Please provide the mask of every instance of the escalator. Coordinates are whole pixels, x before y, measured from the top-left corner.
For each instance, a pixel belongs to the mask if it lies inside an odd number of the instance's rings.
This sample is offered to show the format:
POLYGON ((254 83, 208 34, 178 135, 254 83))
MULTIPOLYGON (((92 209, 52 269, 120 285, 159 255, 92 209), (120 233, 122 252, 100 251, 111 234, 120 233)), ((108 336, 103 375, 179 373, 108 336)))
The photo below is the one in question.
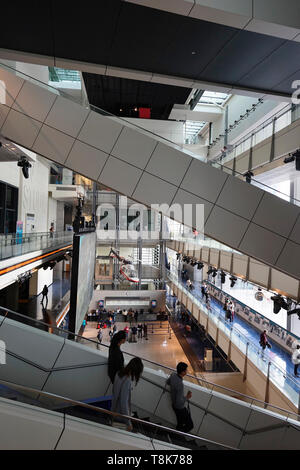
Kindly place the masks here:
POLYGON ((177 431, 159 423, 150 422, 149 418, 143 419, 139 418, 136 412, 130 418, 134 428, 131 432, 120 430, 113 424, 118 419, 124 419, 128 417, 100 407, 98 403, 86 404, 57 395, 39 391, 33 388, 21 386, 10 382, 0 381, 0 425, 1 435, 5 434, 5 438, 0 441, 0 448, 3 450, 8 448, 17 450, 21 448, 33 449, 40 448, 39 433, 43 434, 45 428, 54 417, 56 428, 56 439, 52 449, 70 449, 74 448, 68 435, 73 425, 77 425, 77 432, 81 439, 81 445, 77 446, 76 450, 90 448, 110 450, 110 449, 123 449, 122 439, 126 436, 126 441, 132 441, 133 449, 158 449, 181 450, 185 449, 198 450, 235 450, 231 447, 177 431), (14 422, 23 421, 21 427, 15 427, 13 436, 10 435, 10 428, 7 432, 6 423, 7 418, 14 422), (98 440, 97 446, 91 445, 86 442, 92 437, 87 433, 87 429, 94 434, 94 438, 98 440), (33 433, 27 439, 27 447, 23 445, 24 434, 28 432, 27 423, 33 433), (44 418, 43 422, 39 421, 40 412, 46 412, 48 418, 44 418), (103 442, 102 437, 104 432, 112 437, 103 442), (43 398, 51 401, 52 405, 45 406, 43 398), (38 395, 38 399, 29 398, 33 395, 38 395), (29 419, 28 412, 32 413, 29 419), (18 408, 18 414, 14 413, 18 408), (14 439, 8 443, 8 439, 14 439))
MULTIPOLYGON (((74 341, 66 338, 71 334, 59 328, 54 329, 54 335, 40 329, 46 325, 33 319, 36 328, 7 317, 24 318, 19 314, 0 309, 0 339, 6 347, 6 365, 0 367, 0 383, 12 387, 11 383, 17 383, 23 394, 36 401, 46 410, 55 410, 56 416, 65 415, 63 411, 67 406, 69 414, 78 412, 78 406, 98 411, 100 405, 101 413, 109 414, 108 410, 103 411, 104 402, 108 405, 111 398, 112 388, 107 373, 108 348, 97 351, 96 342, 73 334, 74 341), (93 407, 92 402, 98 406, 93 407), (66 400, 70 401, 65 405, 66 400)), ((237 449, 299 448, 300 425, 297 415, 229 389, 189 375, 183 384, 193 392, 190 407, 194 425, 193 434, 188 438, 197 441, 197 437, 237 449)), ((142 358, 144 365, 144 372, 137 386, 132 390, 132 408, 142 419, 140 434, 145 426, 160 429, 158 423, 168 429, 167 435, 176 427, 176 418, 171 405, 170 389, 166 385, 166 379, 174 370, 161 364, 142 358)), ((124 352, 125 363, 133 356, 124 352)), ((81 415, 71 419, 81 419, 85 416, 81 415)), ((170 441, 166 434, 165 442, 170 441)))
POLYGON ((300 279, 300 266, 298 261, 300 254, 299 232, 300 228, 300 208, 295 204, 289 203, 270 193, 271 189, 266 186, 260 188, 244 182, 239 178, 199 160, 199 157, 154 134, 92 106, 83 106, 65 94, 5 65, 0 63, 0 82, 2 101, 0 108, 0 132, 6 138, 61 165, 104 185, 147 206, 158 205, 163 214, 170 215, 167 207, 176 204, 180 210, 174 212, 175 220, 182 222, 182 210, 185 204, 202 205, 204 209, 204 217, 197 217, 196 210, 186 223, 206 235, 295 278, 300 279))

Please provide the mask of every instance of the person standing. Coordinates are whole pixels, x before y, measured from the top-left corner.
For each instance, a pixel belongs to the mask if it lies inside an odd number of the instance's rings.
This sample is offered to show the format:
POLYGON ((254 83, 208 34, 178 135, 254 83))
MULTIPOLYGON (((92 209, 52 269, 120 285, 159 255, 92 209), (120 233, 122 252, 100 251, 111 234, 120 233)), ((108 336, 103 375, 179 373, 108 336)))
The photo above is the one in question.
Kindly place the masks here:
POLYGON ((171 392, 172 406, 177 418, 177 425, 176 429, 183 432, 187 433, 194 427, 193 422, 190 415, 189 409, 185 407, 185 402, 189 400, 192 396, 192 392, 188 391, 186 396, 184 396, 184 391, 183 378, 187 373, 188 365, 183 362, 179 362, 177 366, 177 372, 172 373, 170 377, 167 380, 166 384, 170 386, 171 392))
POLYGON ((136 336, 137 334, 137 327, 135 325, 131 328, 132 336, 132 342, 137 342, 136 336))
MULTIPOLYGON (((135 384, 136 386, 143 371, 143 364, 140 358, 134 357, 127 365, 127 366, 116 373, 115 378, 113 385, 113 395, 111 411, 122 414, 127 416, 131 416, 131 394, 132 384, 135 380, 135 384)), ((133 428, 131 420, 120 417, 116 417, 113 421, 113 425, 118 422, 126 425, 126 430, 131 432, 133 428)))
POLYGON ((292 358, 292 362, 294 365, 294 375, 297 377, 299 377, 297 371, 298 373, 298 367, 300 363, 300 346, 298 343, 296 347, 297 348, 293 351, 292 358))
POLYGON ((138 324, 137 328, 138 332, 138 339, 142 339, 143 328, 142 324, 138 324))
POLYGON ((54 223, 52 222, 49 230, 50 234, 50 238, 53 239, 54 233, 54 223))
POLYGON ((120 371, 124 366, 124 359, 123 354, 120 348, 122 344, 124 344, 126 340, 126 334, 124 330, 122 330, 115 334, 112 338, 111 343, 109 348, 108 367, 108 374, 113 384, 115 376, 118 371, 120 371))
POLYGON ((97 344, 97 349, 102 349, 100 348, 103 338, 103 333, 101 328, 99 328, 99 330, 97 334, 98 343, 97 344))
POLYGON ((44 298, 46 298, 46 307, 47 309, 48 301, 48 288, 46 284, 45 284, 42 291, 42 296, 41 305, 42 303, 44 308, 44 298))
POLYGON ((144 337, 147 341, 148 340, 147 331, 147 325, 145 322, 143 328, 144 337))
POLYGON ((136 324, 138 321, 138 310, 136 310, 134 316, 136 324))

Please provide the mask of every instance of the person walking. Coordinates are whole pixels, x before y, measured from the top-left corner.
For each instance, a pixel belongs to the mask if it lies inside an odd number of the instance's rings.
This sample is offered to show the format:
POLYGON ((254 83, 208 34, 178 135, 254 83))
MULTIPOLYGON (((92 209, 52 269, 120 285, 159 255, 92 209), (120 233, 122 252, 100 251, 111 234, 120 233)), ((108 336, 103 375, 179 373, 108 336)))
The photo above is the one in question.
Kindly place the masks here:
POLYGON ((137 327, 135 325, 131 328, 132 336, 132 342, 137 342, 137 327))
MULTIPOLYGON (((143 364, 140 358, 134 357, 127 365, 127 366, 116 373, 115 378, 113 385, 113 397, 112 402, 111 411, 122 414, 127 416, 131 416, 131 392, 133 383, 135 380, 135 386, 136 386, 142 374, 143 370, 143 364)), ((113 418, 113 426, 119 427, 118 423, 125 424, 127 431, 132 431, 133 428, 132 423, 129 419, 118 417, 113 418)))
POLYGON ((147 325, 145 322, 143 328, 144 337, 147 341, 148 340, 147 331, 147 325))
POLYGON ((46 306, 45 308, 47 308, 48 302, 48 288, 46 284, 45 284, 42 291, 42 298, 41 303, 43 306, 44 307, 44 298, 46 298, 46 306))
POLYGON ((292 358, 292 362, 294 365, 294 375, 297 377, 299 377, 297 371, 298 373, 298 367, 300 363, 300 346, 298 343, 296 347, 297 348, 293 351, 292 358))
POLYGON ((186 396, 184 396, 184 391, 183 378, 187 373, 188 365, 183 362, 179 362, 177 366, 177 372, 172 373, 167 380, 166 384, 170 386, 171 392, 172 406, 177 418, 177 425, 176 429, 183 432, 188 433, 194 426, 189 410, 189 408, 185 407, 185 402, 189 400, 192 396, 192 392, 188 391, 186 396))
POLYGON ((97 349, 102 349, 100 348, 103 338, 103 332, 101 328, 99 328, 97 335, 98 342, 97 343, 97 349))
POLYGON ((262 359, 264 356, 264 350, 267 348, 265 347, 271 348, 271 344, 269 343, 267 335, 267 331, 265 329, 261 334, 259 343, 262 348, 262 354, 261 352, 262 359))
POLYGON ((124 344, 126 340, 126 334, 124 330, 121 330, 112 337, 111 343, 109 348, 108 367, 108 374, 113 384, 116 373, 124 367, 124 359, 123 354, 120 348, 122 344, 124 344))
POLYGON ((138 324, 137 328, 138 334, 138 339, 142 339, 143 328, 142 324, 138 324))

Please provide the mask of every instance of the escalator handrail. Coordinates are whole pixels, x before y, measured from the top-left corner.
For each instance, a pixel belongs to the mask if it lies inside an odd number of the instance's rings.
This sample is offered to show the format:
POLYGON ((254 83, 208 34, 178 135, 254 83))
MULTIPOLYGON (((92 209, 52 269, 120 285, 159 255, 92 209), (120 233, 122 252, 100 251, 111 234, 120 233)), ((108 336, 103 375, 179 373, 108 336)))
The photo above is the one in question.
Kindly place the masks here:
POLYGON ((124 418, 124 419, 157 429, 170 433, 174 433, 180 436, 185 437, 196 439, 202 442, 219 446, 229 450, 239 450, 235 448, 224 444, 220 444, 216 442, 203 438, 199 436, 187 433, 161 425, 142 420, 142 419, 133 417, 115 412, 110 411, 105 409, 88 404, 82 402, 49 392, 42 391, 31 387, 29 387, 0 379, 0 383, 12 388, 15 387, 27 392, 34 393, 50 398, 54 398, 74 406, 79 406, 88 409, 92 410, 98 413, 103 413, 109 416, 114 417, 124 418))
MULTIPOLYGON (((215 388, 215 391, 219 391, 216 389, 221 389, 231 394, 238 395, 243 398, 248 400, 252 400, 252 403, 260 403, 264 408, 271 407, 275 410, 293 415, 298 419, 298 414, 293 412, 265 402, 237 391, 233 390, 222 385, 219 385, 214 383, 190 374, 188 374, 185 376, 195 380, 199 383, 200 381, 213 389, 215 388)), ((50 326, 42 321, 33 319, 17 312, 7 309, 3 307, 0 307, 0 311, 5 309, 6 313, 3 320, 0 324, 0 333, 1 331, 1 326, 4 321, 6 317, 8 312, 21 317, 27 320, 29 319, 34 322, 43 324, 48 327, 50 326)), ((59 330, 65 334, 69 334, 73 336, 88 342, 98 345, 98 342, 89 338, 84 337, 58 327, 53 327, 53 329, 59 330)), ((142 357, 140 356, 141 360, 170 371, 171 372, 175 372, 177 371, 173 368, 142 357)), ((18 359, 22 360, 28 363, 33 366, 44 370, 43 366, 41 366, 19 356, 18 359)), ((54 368, 45 369, 46 372, 54 372, 58 369, 54 368)), ((137 357, 129 352, 124 352, 123 354, 132 357, 137 357)), ((87 366, 96 366, 103 365, 103 363, 97 363, 87 366)), ((102 343, 100 345, 109 348, 109 345, 102 343)), ((18 356, 14 353, 7 352, 17 357, 18 356)), ((76 368, 76 366, 69 366, 69 368, 76 368)), ((77 366, 78 368, 85 366, 77 366)))

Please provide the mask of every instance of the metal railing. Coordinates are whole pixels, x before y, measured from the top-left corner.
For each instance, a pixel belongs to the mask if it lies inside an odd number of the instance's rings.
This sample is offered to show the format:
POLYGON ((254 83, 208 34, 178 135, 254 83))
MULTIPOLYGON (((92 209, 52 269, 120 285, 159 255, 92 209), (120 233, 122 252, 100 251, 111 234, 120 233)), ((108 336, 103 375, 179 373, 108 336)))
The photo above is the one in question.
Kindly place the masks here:
MULTIPOLYGON (((24 73, 19 71, 13 67, 0 63, 0 67, 10 72, 55 94, 59 96, 62 96, 86 108, 122 124, 123 122, 126 127, 134 129, 154 139, 159 142, 163 143, 192 157, 213 166, 217 166, 220 170, 224 170, 228 173, 232 173, 232 168, 227 168, 223 165, 217 162, 213 163, 202 157, 198 154, 192 152, 184 147, 184 144, 181 145, 157 134, 138 125, 133 123, 122 117, 116 116, 104 110, 93 105, 83 105, 81 101, 62 91, 24 73)), ((291 198, 289 194, 288 195, 252 178, 252 182, 263 190, 271 193, 280 197, 289 197, 290 202, 300 206, 300 201, 294 198, 291 198)), ((243 174, 237 171, 236 170, 234 176, 243 178, 243 174)))
POLYGON ((234 326, 228 323, 224 317, 219 314, 220 313, 210 306, 208 307, 204 301, 197 298, 194 294, 187 290, 182 282, 173 273, 169 273, 169 279, 179 288, 183 291, 190 300, 216 324, 217 328, 225 333, 229 337, 231 342, 237 346, 243 354, 247 356, 262 373, 269 378, 274 385, 287 397, 296 408, 300 409, 300 386, 290 374, 269 358, 267 362, 261 354, 261 349, 244 335, 234 326))
POLYGON ((32 252, 62 245, 66 243, 70 245, 73 241, 73 232, 66 231, 64 232, 40 232, 17 234, 12 234, 0 235, 0 260, 2 260, 32 252))

